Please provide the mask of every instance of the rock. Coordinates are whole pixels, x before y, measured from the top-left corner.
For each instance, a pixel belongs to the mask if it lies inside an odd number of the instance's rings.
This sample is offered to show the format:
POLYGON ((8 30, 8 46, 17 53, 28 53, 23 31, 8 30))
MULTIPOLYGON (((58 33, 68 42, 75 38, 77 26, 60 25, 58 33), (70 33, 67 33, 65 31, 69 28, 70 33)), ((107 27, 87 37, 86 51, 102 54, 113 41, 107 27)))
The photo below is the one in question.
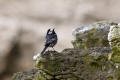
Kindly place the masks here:
POLYGON ((46 52, 45 55, 38 55, 38 56, 34 58, 35 62, 36 68, 35 68, 30 71, 23 72, 19 72, 15 74, 14 73, 13 80, 47 80, 90 80, 88 79, 95 80, 114 80, 114 79, 118 80, 120 79, 119 74, 120 70, 116 69, 116 67, 114 63, 112 61, 108 60, 108 54, 112 53, 111 52, 111 49, 108 47, 101 47, 97 48, 94 48, 86 50, 70 49, 66 49, 61 52, 49 51, 46 52), (33 70, 35 71, 32 71, 33 70))
POLYGON ((108 40, 113 53, 112 54, 112 60, 115 62, 120 62, 120 25, 118 24, 119 25, 114 25, 110 27, 110 31, 108 35, 108 40))
POLYGON ((27 78, 26 79, 28 79, 32 78, 35 73, 39 71, 36 69, 32 69, 32 70, 25 72, 19 72, 15 74, 13 80, 17 80, 22 79, 20 80, 25 80, 25 77, 27 78), (28 76, 24 76, 26 75, 28 76), (18 77, 18 75, 19 75, 19 76, 18 77))
POLYGON ((98 22, 87 26, 81 26, 81 27, 74 30, 73 33, 73 37, 74 37, 72 41, 72 43, 74 47, 74 48, 81 49, 86 49, 94 47, 109 47, 108 39, 107 39, 110 26, 112 25, 116 25, 117 24, 113 22, 109 22, 103 21, 102 22, 98 22))

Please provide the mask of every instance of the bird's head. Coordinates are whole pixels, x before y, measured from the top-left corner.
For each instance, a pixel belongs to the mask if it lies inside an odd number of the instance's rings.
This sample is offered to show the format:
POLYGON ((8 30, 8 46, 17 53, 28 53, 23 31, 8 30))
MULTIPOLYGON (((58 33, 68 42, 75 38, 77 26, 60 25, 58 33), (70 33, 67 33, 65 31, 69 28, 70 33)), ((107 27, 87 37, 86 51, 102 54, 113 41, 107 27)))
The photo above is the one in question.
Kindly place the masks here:
POLYGON ((47 34, 52 34, 53 30, 54 29, 49 28, 51 29, 48 29, 47 34))
POLYGON ((55 28, 53 28, 52 33, 55 34, 57 34, 55 32, 55 28))
POLYGON ((49 30, 48 28, 47 34, 57 34, 55 32, 55 28, 52 29, 51 27, 49 30))

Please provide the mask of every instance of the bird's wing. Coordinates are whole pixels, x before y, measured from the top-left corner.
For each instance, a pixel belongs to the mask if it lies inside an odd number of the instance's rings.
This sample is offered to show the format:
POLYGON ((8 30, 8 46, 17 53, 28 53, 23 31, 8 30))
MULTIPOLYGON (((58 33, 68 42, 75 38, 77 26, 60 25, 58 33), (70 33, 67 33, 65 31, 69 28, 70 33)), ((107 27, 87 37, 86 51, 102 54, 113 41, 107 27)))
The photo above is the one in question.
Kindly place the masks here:
POLYGON ((45 45, 49 45, 53 43, 55 40, 56 42, 56 35, 48 35, 50 36, 46 36, 45 43, 45 45))

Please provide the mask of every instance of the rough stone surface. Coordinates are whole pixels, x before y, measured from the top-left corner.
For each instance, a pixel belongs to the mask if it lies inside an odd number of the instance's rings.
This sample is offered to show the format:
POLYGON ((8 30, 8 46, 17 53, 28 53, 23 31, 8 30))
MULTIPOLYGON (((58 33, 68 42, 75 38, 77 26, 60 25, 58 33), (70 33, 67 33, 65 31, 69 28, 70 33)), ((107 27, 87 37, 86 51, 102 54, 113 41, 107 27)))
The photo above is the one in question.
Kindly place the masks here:
POLYGON ((41 56, 40 54, 36 59, 36 60, 39 59, 39 62, 36 63, 36 68, 31 71, 23 72, 19 72, 15 74, 14 73, 13 80, 47 80, 91 80, 119 80, 120 78, 119 73, 120 75, 120 69, 118 68, 116 68, 116 63, 115 65, 112 61, 108 60, 108 54, 112 53, 111 52, 111 49, 107 47, 102 47, 100 48, 94 48, 87 50, 68 49, 66 49, 59 53, 58 52, 50 51, 46 52, 45 55, 41 56))
POLYGON ((109 43, 111 47, 113 53, 112 54, 112 60, 116 62, 120 62, 120 24, 116 25, 114 25, 110 27, 110 33, 109 31, 108 37, 109 43))
POLYGON ((74 48, 81 49, 86 49, 94 47, 109 47, 108 39, 107 39, 110 26, 112 25, 116 25, 117 23, 110 22, 104 21, 100 22, 98 22, 87 26, 83 26, 74 30, 73 33, 73 38, 72 43, 74 47, 74 48))

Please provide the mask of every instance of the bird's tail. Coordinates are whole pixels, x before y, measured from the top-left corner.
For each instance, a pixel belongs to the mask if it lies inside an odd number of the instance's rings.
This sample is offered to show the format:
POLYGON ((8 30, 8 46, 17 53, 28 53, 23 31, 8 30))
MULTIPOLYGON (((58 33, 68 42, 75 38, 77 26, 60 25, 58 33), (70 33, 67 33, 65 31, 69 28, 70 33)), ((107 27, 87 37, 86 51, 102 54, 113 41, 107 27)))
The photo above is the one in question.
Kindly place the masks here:
POLYGON ((41 54, 45 54, 44 53, 48 47, 46 46, 45 46, 41 53, 41 54))

